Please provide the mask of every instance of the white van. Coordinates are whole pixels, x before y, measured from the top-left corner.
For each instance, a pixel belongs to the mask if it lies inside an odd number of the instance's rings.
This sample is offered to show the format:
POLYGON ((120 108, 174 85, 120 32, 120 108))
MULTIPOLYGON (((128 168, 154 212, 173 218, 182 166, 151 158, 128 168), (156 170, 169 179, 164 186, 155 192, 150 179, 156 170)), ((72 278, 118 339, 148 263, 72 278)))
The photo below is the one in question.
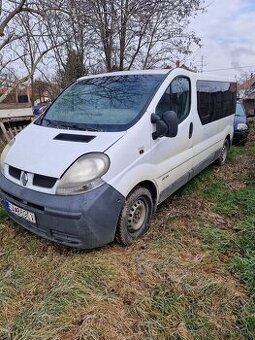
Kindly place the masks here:
POLYGON ((219 164, 224 164, 232 141, 236 93, 236 83, 230 80, 221 80, 177 68, 172 70, 159 70, 116 72, 80 78, 63 91, 50 106, 45 113, 16 136, 6 147, 1 156, 0 194, 4 201, 7 212, 13 220, 25 228, 47 239, 66 245, 78 248, 95 248, 116 240, 123 245, 129 245, 148 230, 151 217, 158 204, 164 200, 207 166, 218 159, 219 164))

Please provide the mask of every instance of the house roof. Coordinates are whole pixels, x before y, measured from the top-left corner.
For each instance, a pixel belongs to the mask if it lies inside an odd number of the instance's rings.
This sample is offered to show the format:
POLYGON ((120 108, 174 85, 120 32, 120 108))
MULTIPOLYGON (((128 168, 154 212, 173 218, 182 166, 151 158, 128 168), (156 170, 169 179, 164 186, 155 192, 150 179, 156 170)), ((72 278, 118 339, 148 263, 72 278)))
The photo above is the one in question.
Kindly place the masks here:
POLYGON ((0 94, 4 94, 8 89, 8 87, 1 87, 0 90, 0 94))
POLYGON ((255 91, 251 92, 248 96, 249 99, 253 99, 254 101, 255 97, 255 91))
POLYGON ((255 78, 253 78, 255 77, 251 78, 240 83, 238 83, 238 91, 246 91, 252 89, 250 88, 255 88, 255 78))

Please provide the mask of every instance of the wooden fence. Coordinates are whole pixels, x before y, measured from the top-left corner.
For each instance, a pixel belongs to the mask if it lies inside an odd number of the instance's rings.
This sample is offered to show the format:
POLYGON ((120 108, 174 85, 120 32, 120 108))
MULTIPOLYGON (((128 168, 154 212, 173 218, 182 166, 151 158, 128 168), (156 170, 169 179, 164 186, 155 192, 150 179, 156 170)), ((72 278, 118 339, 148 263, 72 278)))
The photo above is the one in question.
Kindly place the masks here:
POLYGON ((32 108, 26 104, 0 104, 0 136, 2 143, 8 143, 12 138, 32 121, 34 117, 32 112, 32 108))

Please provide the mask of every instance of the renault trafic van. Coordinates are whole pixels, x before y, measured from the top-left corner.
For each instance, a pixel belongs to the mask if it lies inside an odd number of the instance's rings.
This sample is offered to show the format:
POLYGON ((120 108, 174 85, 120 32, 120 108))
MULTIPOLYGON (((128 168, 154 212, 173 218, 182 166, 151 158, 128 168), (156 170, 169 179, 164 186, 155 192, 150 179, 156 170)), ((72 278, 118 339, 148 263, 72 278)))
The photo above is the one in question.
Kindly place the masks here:
POLYGON ((151 218, 158 205, 207 166, 215 161, 224 164, 232 142, 236 95, 236 83, 230 80, 209 77, 177 68, 172 70, 159 70, 116 72, 80 78, 63 91, 39 118, 33 122, 15 137, 6 147, 1 156, 0 194, 5 203, 6 211, 15 222, 36 234, 53 241, 69 246, 88 249, 104 245, 115 240, 124 245, 129 245, 148 230, 151 218))

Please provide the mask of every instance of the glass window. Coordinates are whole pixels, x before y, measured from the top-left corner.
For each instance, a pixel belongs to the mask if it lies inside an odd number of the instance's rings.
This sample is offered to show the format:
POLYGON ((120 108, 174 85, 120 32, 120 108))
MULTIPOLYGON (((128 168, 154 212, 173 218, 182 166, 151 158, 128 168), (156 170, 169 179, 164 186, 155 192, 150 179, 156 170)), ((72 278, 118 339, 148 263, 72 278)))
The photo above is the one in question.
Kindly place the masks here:
POLYGON ((244 108, 243 104, 239 103, 237 103, 236 108, 236 116, 246 117, 245 109, 244 108))
POLYGON ((141 116, 148 101, 163 80, 165 75, 127 75, 123 76, 114 76, 98 77, 81 80, 76 82, 67 88, 53 103, 46 112, 45 116, 37 123, 46 126, 52 126, 82 129, 94 129, 106 131, 118 131, 126 129, 134 123, 141 116))
POLYGON ((178 119, 179 124, 189 115, 190 107, 190 96, 191 98, 190 82, 188 78, 184 77, 176 77, 171 83, 161 98, 156 108, 156 113, 160 116, 167 111, 172 111, 176 112, 178 119))
POLYGON ((227 82, 205 81, 197 81, 197 90, 198 112, 199 116, 203 125, 230 115, 234 114, 235 110, 236 92, 236 84, 227 82))

